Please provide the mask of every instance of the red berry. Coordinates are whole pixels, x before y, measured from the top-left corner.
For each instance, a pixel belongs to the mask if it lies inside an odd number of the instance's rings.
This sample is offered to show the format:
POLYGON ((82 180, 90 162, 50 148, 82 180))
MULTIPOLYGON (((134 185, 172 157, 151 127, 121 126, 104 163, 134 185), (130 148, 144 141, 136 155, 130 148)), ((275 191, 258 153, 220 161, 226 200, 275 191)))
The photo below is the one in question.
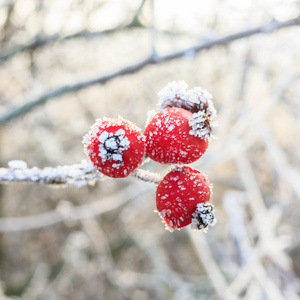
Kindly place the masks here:
POLYGON ((157 210, 165 222, 167 227, 171 232, 175 229, 179 229, 192 223, 192 228, 201 230, 205 229, 208 225, 214 225, 216 222, 213 212, 213 206, 207 203, 209 202, 211 195, 211 185, 209 180, 205 174, 195 169, 185 166, 181 167, 176 167, 163 178, 159 184, 156 193, 156 202, 157 210))
POLYGON ((145 138, 142 134, 139 128, 132 123, 121 118, 115 120, 111 119, 97 119, 95 124, 91 128, 90 132, 84 137, 83 142, 85 149, 85 151, 92 163, 98 171, 110 177, 119 178, 126 177, 141 164, 145 156, 145 138))
POLYGON ((166 108, 154 116, 147 126, 145 131, 146 141, 146 154, 152 159, 160 163, 179 164, 191 163, 199 159, 206 151, 209 142, 207 138, 205 139, 198 136, 194 129, 195 126, 192 112, 186 110, 181 108, 166 108))

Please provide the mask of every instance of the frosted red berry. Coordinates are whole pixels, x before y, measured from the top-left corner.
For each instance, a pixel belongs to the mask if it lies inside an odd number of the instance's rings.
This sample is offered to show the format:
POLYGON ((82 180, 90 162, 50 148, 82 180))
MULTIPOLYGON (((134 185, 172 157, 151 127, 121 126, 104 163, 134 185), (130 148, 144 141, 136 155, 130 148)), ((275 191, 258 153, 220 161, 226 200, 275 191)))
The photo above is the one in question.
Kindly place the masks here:
POLYGON ((208 138, 199 137, 195 132, 193 128, 194 124, 192 112, 186 110, 181 108, 166 108, 154 116, 147 126, 144 133, 146 137, 146 154, 152 159, 160 163, 171 164, 186 164, 191 163, 199 159, 205 152, 208 146, 209 142, 208 138))
POLYGON ((145 138, 138 127, 132 123, 119 117, 118 119, 98 119, 94 125, 91 128, 90 132, 84 137, 83 142, 86 154, 87 154, 90 160, 97 170, 107 176, 117 178, 121 178, 126 177, 141 164, 145 156, 145 138))
POLYGON ((195 169, 185 166, 183 167, 176 167, 165 176, 158 185, 156 193, 156 202, 157 210, 165 222, 168 230, 179 229, 192 223, 192 229, 204 229, 209 225, 214 225, 216 221, 213 212, 213 205, 209 204, 208 202, 211 196, 211 185, 209 180, 205 174, 195 169))

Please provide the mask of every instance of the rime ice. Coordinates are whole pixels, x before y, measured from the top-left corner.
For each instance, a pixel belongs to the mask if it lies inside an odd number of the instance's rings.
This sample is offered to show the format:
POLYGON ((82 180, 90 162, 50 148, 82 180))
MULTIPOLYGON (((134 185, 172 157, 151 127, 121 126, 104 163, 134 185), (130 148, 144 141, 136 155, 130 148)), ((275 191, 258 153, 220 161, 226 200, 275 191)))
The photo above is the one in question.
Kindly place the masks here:
POLYGON ((206 90, 199 87, 194 87, 193 89, 187 90, 187 84, 183 81, 178 82, 174 81, 170 83, 158 93, 159 101, 158 99, 158 104, 161 109, 164 109, 170 107, 177 107, 186 109, 192 112, 204 111, 207 115, 216 116, 216 112, 213 105, 212 100, 212 95, 206 90))
POLYGON ((0 181, 7 182, 11 181, 16 182, 38 182, 44 184, 71 185, 80 186, 88 184, 92 184, 97 179, 102 176, 100 174, 96 174, 94 167, 85 160, 84 160, 79 164, 68 166, 58 166, 55 168, 47 167, 42 169, 35 167, 31 168, 27 168, 26 163, 13 163, 9 162, 9 169, 0 169, 0 181))
POLYGON ((188 101, 188 100, 186 96, 186 91, 187 85, 184 81, 180 81, 178 82, 174 81, 170 83, 163 89, 158 93, 159 100, 158 105, 159 103, 159 107, 163 109, 169 107, 181 107, 181 105, 184 101, 188 101))
POLYGON ((173 81, 158 93, 159 98, 158 102, 160 109, 173 108, 171 107, 181 108, 189 111, 193 113, 189 121, 191 127, 190 134, 205 139, 210 138, 211 133, 212 129, 218 125, 216 118, 217 114, 212 102, 212 95, 206 90, 199 87, 194 87, 193 89, 187 90, 187 84, 183 81, 178 81, 180 82, 173 81))
POLYGON ((120 129, 115 132, 110 132, 109 134, 106 130, 100 135, 98 139, 100 143, 99 146, 99 155, 102 159, 103 164, 106 160, 119 162, 114 164, 113 163, 113 167, 120 168, 118 167, 122 165, 123 153, 123 152, 129 148, 130 144, 129 140, 128 139, 125 135, 125 131, 122 129, 120 129))
POLYGON ((189 135, 190 134, 203 139, 209 139, 211 134, 211 128, 209 120, 203 111, 199 111, 198 113, 194 113, 189 119, 189 124, 191 128, 191 130, 189 131, 189 135))
POLYGON ((8 164, 9 168, 14 169, 23 169, 27 168, 27 163, 25 161, 21 160, 11 160, 13 161, 9 161, 8 164))
POLYGON ((206 203, 198 203, 197 206, 196 210, 192 215, 193 218, 191 224, 191 228, 195 230, 199 230, 205 232, 207 231, 208 227, 209 226, 213 226, 215 225, 217 221, 214 214, 214 207, 212 204, 206 203))

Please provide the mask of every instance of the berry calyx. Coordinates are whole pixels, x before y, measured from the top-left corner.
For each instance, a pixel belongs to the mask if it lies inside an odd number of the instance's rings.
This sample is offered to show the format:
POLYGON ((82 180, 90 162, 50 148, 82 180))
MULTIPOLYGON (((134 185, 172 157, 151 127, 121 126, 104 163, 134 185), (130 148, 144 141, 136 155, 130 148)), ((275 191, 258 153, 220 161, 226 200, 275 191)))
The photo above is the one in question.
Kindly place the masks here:
POLYGON ((163 219, 166 225, 166 229, 172 231, 183 227, 192 224, 192 228, 204 231, 206 230, 208 225, 213 226, 216 222, 213 211, 213 207, 209 202, 212 192, 212 188, 209 180, 205 174, 195 169, 186 166, 180 167, 177 166, 172 170, 162 179, 157 188, 156 195, 156 201, 157 211, 163 219))
POLYGON ((193 89, 187 90, 187 84, 183 81, 178 82, 174 81, 169 83, 166 87, 161 90, 158 94, 159 99, 158 102, 160 109, 175 107, 185 109, 194 113, 201 111, 205 112, 206 115, 210 117, 215 116, 216 112, 212 103, 212 95, 206 90, 199 87, 194 87, 193 89))
POLYGON ((181 108, 166 108, 154 116, 147 126, 144 133, 146 137, 146 152, 149 157, 155 161, 166 164, 189 164, 199 159, 205 152, 208 146, 209 142, 207 138, 206 129, 203 131, 200 123, 200 125, 193 121, 191 112, 181 108), (197 134, 197 132, 202 132, 203 134, 197 134))
POLYGON ((145 138, 138 127, 132 123, 119 117, 118 119, 97 119, 88 134, 84 137, 83 141, 85 152, 96 169, 100 172, 107 176, 115 178, 122 178, 126 177, 141 164, 145 156, 145 138))
POLYGON ((214 206, 211 204, 206 202, 204 203, 198 203, 197 206, 196 210, 192 215, 192 217, 191 228, 195 230, 206 231, 208 226, 213 226, 215 225, 217 221, 214 215, 214 206))
POLYGON ((173 108, 171 107, 182 108, 189 111, 193 114, 190 121, 190 126, 192 127, 194 135, 201 137, 205 139, 211 136, 212 129, 218 125, 216 118, 216 111, 213 105, 212 100, 212 95, 208 91, 203 89, 199 87, 194 87, 193 89, 187 90, 187 84, 183 81, 178 81, 180 82, 173 81, 158 93, 159 100, 158 102, 160 109, 173 108))

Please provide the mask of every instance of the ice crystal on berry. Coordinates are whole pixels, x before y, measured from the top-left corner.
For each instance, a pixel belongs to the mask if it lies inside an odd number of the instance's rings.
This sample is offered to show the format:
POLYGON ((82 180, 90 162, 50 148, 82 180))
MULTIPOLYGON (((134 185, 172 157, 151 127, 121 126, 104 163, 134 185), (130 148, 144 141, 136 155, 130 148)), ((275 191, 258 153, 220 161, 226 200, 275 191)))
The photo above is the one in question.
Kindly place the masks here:
POLYGON ((214 226, 215 225, 217 221, 214 214, 214 207, 213 205, 206 202, 204 203, 199 203, 198 202, 196 211, 192 214, 193 217, 191 225, 191 228, 195 230, 199 230, 205 232, 206 232, 208 228, 206 227, 210 226, 214 226))
POLYGON ((212 98, 212 95, 206 90, 199 87, 194 87, 194 88, 187 91, 186 96, 189 102, 193 104, 193 112, 204 111, 207 115, 209 110, 213 107, 211 102, 212 98))
POLYGON ((193 89, 187 90, 187 84, 183 81, 178 81, 180 82, 173 81, 158 93, 159 100, 158 103, 160 108, 163 109, 173 107, 182 108, 192 112, 192 113, 196 113, 200 111, 204 112, 211 122, 215 122, 216 112, 213 105, 212 100, 212 95, 206 90, 199 87, 194 87, 193 89))
POLYGON ((182 107, 183 103, 187 100, 186 95, 186 91, 187 85, 184 81, 180 81, 178 82, 174 81, 172 82, 171 82, 164 88, 158 93, 159 101, 159 105, 162 109, 170 107, 182 107))
POLYGON ((199 111, 198 113, 194 113, 189 119, 189 124, 192 129, 189 132, 190 134, 203 139, 207 139, 210 138, 211 134, 211 127, 209 118, 207 117, 203 111, 199 111))
POLYGON ((165 227, 166 230, 170 232, 174 232, 175 230, 175 229, 168 225, 169 224, 165 221, 164 217, 165 218, 168 212, 169 215, 171 211, 169 210, 163 209, 165 210, 163 210, 159 212, 158 210, 154 210, 155 213, 158 213, 159 217, 162 219, 162 223, 164 223, 165 227))
POLYGON ((128 139, 125 135, 125 131, 122 129, 120 129, 115 132, 110 132, 104 131, 99 137, 100 144, 99 145, 99 155, 102 159, 103 164, 106 160, 113 161, 117 161, 118 163, 117 164, 113 164, 113 168, 114 167, 118 168, 121 164, 123 159, 123 151, 127 150, 129 147, 130 143, 128 139))

